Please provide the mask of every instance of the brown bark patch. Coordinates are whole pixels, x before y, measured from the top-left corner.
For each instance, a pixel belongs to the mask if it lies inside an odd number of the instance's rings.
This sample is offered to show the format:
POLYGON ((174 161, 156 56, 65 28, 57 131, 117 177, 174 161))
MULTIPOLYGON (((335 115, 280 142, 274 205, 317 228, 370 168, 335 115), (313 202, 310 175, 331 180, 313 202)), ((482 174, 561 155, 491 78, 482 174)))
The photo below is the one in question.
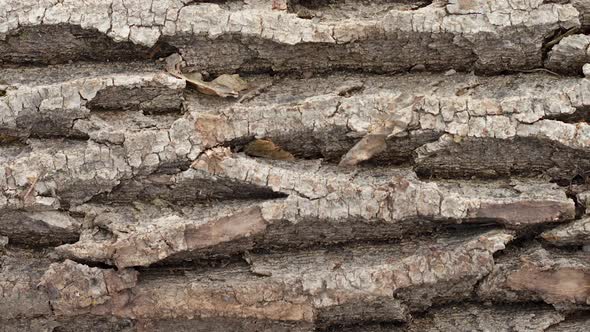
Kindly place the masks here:
POLYGON ((570 268, 565 268, 553 271, 543 271, 537 268, 524 268, 513 273, 508 276, 507 281, 509 287, 515 290, 522 290, 535 292, 545 299, 550 302, 569 302, 585 304, 590 296, 590 273, 570 268))
POLYGON ((516 226, 558 221, 575 217, 574 205, 568 206, 560 202, 548 201, 538 201, 536 202, 493 203, 482 203, 479 209, 474 212, 475 217, 487 219, 496 219, 508 225, 516 226))
POLYGON ((262 233, 266 228, 267 224, 263 217, 259 207, 255 207, 231 216, 224 217, 199 227, 191 227, 187 229, 185 234, 187 246, 193 249, 209 247, 221 243, 231 241, 238 238, 247 237, 256 234, 262 233))

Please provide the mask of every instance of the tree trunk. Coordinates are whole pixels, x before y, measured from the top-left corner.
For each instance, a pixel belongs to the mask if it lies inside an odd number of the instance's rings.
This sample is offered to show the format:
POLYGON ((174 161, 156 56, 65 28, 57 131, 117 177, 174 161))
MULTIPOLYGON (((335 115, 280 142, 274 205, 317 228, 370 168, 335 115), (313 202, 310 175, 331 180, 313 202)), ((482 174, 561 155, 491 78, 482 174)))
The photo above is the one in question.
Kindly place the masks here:
POLYGON ((590 30, 590 6, 586 0, 224 0, 164 0, 147 3, 129 0, 0 0, 0 331, 585 331, 590 329, 590 199, 590 80, 590 30))

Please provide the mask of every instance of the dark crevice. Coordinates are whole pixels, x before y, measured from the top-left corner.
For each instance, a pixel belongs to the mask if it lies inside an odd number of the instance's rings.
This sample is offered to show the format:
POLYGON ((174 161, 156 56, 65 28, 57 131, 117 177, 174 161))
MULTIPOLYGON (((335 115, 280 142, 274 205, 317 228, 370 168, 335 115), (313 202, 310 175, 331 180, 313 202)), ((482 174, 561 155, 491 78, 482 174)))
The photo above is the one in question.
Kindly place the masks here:
MULTIPOLYGON (((583 185, 590 184, 590 154, 552 141, 534 138, 516 138, 508 140, 492 138, 467 138, 440 151, 418 160, 415 150, 425 144, 436 141, 442 134, 435 132, 422 132, 420 134, 388 139, 385 151, 360 164, 368 168, 381 167, 413 167, 420 179, 425 180, 448 179, 470 179, 474 178, 491 180, 514 177, 536 177, 543 176, 562 187, 577 188, 577 193, 583 185)), ((349 137, 347 128, 335 128, 320 132, 305 131, 280 133, 270 133, 262 138, 270 140, 278 147, 290 153, 298 160, 311 160, 322 159, 325 163, 338 164, 343 157, 361 138, 349 137)), ((247 152, 245 148, 255 137, 245 136, 223 143, 223 146, 229 147, 235 152, 247 152)))
POLYGON ((558 251, 564 253, 575 253, 582 252, 583 250, 584 245, 563 245, 557 246, 549 242, 548 242, 541 238, 539 238, 539 242, 541 243, 544 248, 554 251, 558 251))
MULTIPOLYGON (((346 152, 346 150, 353 146, 356 140, 347 138, 343 133, 337 134, 338 129, 334 129, 333 132, 320 133, 304 132, 272 135, 265 136, 263 139, 270 140, 278 147, 290 153, 297 159, 309 160, 322 159, 329 162, 337 162, 340 157, 346 152)), ((253 156, 249 151, 245 151, 248 144, 254 140, 254 136, 243 137, 227 142, 222 145, 229 147, 235 152, 244 152, 248 155, 253 156)))
POLYGON ((577 311, 569 312, 566 313, 567 317, 566 321, 570 321, 583 320, 590 319, 590 311, 586 310, 581 310, 577 311))
POLYGON ((190 260, 179 261, 175 260, 166 260, 155 263, 147 267, 135 267, 140 273, 140 278, 151 278, 155 276, 168 275, 179 275, 183 276, 188 272, 196 273, 203 272, 215 272, 216 269, 224 269, 228 268, 240 270, 249 273, 249 269, 250 265, 244 260, 242 252, 234 255, 211 259, 201 259, 197 258, 190 260))
POLYGON ((58 139, 56 140, 63 139, 67 139, 71 141, 86 141, 91 138, 85 133, 78 132, 70 133, 58 134, 53 131, 55 128, 49 128, 42 131, 38 130, 41 128, 36 128, 32 132, 27 138, 36 139, 58 139))
POLYGON ((3 146, 10 146, 8 145, 17 146, 25 146, 26 144, 26 137, 22 137, 13 131, 9 131, 0 129, 0 147, 3 146))
POLYGON ((50 234, 42 234, 36 231, 24 229, 18 236, 11 232, 0 231, 0 236, 4 236, 8 237, 11 245, 23 248, 30 249, 53 248, 66 244, 70 244, 78 242, 79 238, 78 236, 73 236, 66 238, 65 237, 57 238, 57 236, 63 236, 59 232, 59 230, 55 230, 50 234))
POLYGON ((211 264, 221 264, 218 262, 234 262, 246 252, 254 254, 275 254, 314 250, 342 251, 352 246, 367 245, 400 245, 408 241, 419 241, 443 234, 460 237, 503 228, 496 223, 480 221, 465 221, 461 224, 448 222, 421 220, 406 220, 395 225, 377 222, 355 222, 355 221, 332 223, 314 220, 308 220, 293 224, 289 222, 271 224, 263 234, 253 236, 224 243, 208 248, 177 253, 157 263, 150 265, 150 267, 163 266, 182 266, 187 267, 211 264))
MULTIPOLYGON (((458 37, 450 33, 442 33, 434 39, 429 33, 400 34, 395 38, 377 34, 367 39, 342 44, 320 43, 302 43, 295 45, 286 45, 259 38, 233 34, 221 35, 213 40, 201 35, 190 36, 184 35, 162 37, 158 43, 150 48, 127 42, 115 42, 108 36, 96 30, 61 24, 20 28, 8 34, 6 41, 0 42, 0 65, 21 64, 43 65, 79 61, 116 61, 156 60, 181 51, 191 70, 204 70, 214 75, 239 72, 243 74, 252 73, 301 72, 319 74, 334 72, 391 73, 410 71, 419 67, 426 72, 440 73, 452 68, 460 72, 468 72, 474 70, 479 74, 489 74, 532 69, 542 65, 536 58, 514 68, 507 62, 483 67, 478 64, 478 56, 473 51, 473 46, 465 39, 459 44, 452 41, 458 37), (430 45, 434 42, 454 47, 442 47, 433 52, 430 45), (399 52, 381 52, 386 49, 399 49, 399 52), (271 52, 274 57, 266 57, 271 52), (52 44, 45 41, 52 40, 52 44)), ((561 31, 547 37, 546 46, 562 35, 561 31)))
POLYGON ((584 245, 571 245, 557 246, 553 244, 547 242, 540 238, 539 237, 538 242, 542 248, 548 251, 552 254, 557 255, 563 257, 583 257, 588 254, 583 250, 584 245))
POLYGON ((564 113, 557 115, 552 115, 543 117, 542 120, 554 120, 566 123, 575 124, 583 122, 584 123, 590 123, 590 105, 585 107, 580 107, 576 109, 576 111, 570 114, 564 114, 564 113))
POLYGON ((546 231, 550 230, 566 223, 571 222, 569 221, 544 223, 530 226, 526 228, 520 229, 516 232, 516 239, 511 242, 506 248, 517 247, 525 247, 531 243, 537 241, 541 242, 540 234, 546 231))
MULTIPOLYGON (((278 147, 292 154, 296 159, 309 160, 322 159, 325 163, 338 164, 343 156, 362 138, 358 137, 350 137, 348 128, 342 127, 335 127, 329 130, 321 131, 303 131, 279 133, 270 133, 263 138, 271 141, 278 147)), ((412 164, 414 150, 423 145, 437 140, 442 134, 434 132, 425 131, 418 134, 412 134, 405 137, 386 139, 387 146, 385 150, 362 164, 364 166, 370 167, 393 166, 408 166, 412 164)), ((245 152, 246 145, 254 140, 254 136, 245 136, 224 143, 223 146, 229 147, 235 152, 245 152)))
POLYGON ((130 42, 115 42, 111 38, 95 29, 85 29, 75 25, 59 24, 61 25, 43 25, 19 28, 8 33, 6 40, 0 42, 0 65, 12 64, 42 65, 67 63, 71 61, 125 61, 152 60, 167 56, 178 51, 175 47, 163 42, 158 42, 151 48, 134 44, 130 42))
POLYGON ((559 44, 562 39, 566 37, 580 32, 580 28, 576 27, 568 29, 561 28, 554 31, 545 38, 543 42, 542 51, 542 63, 546 63, 547 59, 548 59, 549 53, 555 45, 559 44))
POLYGON ((517 237, 510 242, 506 247, 506 249, 498 251, 494 253, 494 257, 495 261, 502 257, 509 257, 514 256, 514 252, 522 252, 535 245, 539 245, 540 241, 537 240, 538 232, 535 234, 521 234, 521 236, 517 237))
MULTIPOLYGON (((233 34, 221 35, 213 40, 201 35, 190 36, 184 35, 162 37, 158 43, 150 48, 127 42, 114 42, 110 37, 95 30, 62 24, 24 27, 9 33, 6 41, 0 42, 0 65, 21 64, 43 65, 81 61, 94 62, 152 60, 165 57, 173 53, 178 53, 180 48, 190 70, 206 71, 213 75, 239 72, 243 74, 276 73, 281 72, 323 74, 335 72, 391 73, 404 72, 420 67, 426 72, 440 73, 452 68, 460 72, 468 72, 474 70, 480 74, 502 73, 509 70, 518 71, 503 63, 485 68, 478 65, 478 58, 467 40, 462 41, 461 46, 443 47, 434 54, 429 45, 433 42, 453 44, 454 34, 441 34, 435 39, 427 33, 402 34, 392 39, 379 35, 363 40, 342 44, 320 43, 303 43, 295 45, 286 45, 259 38, 233 34), (399 49, 401 52, 381 52, 376 49, 399 49), (185 45, 199 45, 199 47, 185 47, 185 45), (275 56, 267 57, 270 51, 275 56), (45 42, 52 39, 52 43, 45 42)), ((520 69, 530 69, 540 66, 536 62, 528 61, 520 69)))
POLYGON ((127 318, 111 317, 105 317, 90 315, 80 315, 82 316, 68 317, 60 317, 54 320, 51 320, 51 324, 59 325, 51 329, 52 332, 64 332, 87 331, 104 331, 119 332, 134 331, 135 322, 132 320, 127 318))
MULTIPOLYGON (((23 253, 27 253, 28 258, 34 258, 43 257, 44 259, 57 260, 57 258, 49 254, 53 253, 54 248, 50 247, 41 245, 31 245, 24 243, 14 242, 9 240, 9 243, 4 248, 5 253, 2 254, 9 256, 11 256, 6 253, 12 253, 16 252, 23 253)), ((0 254, 2 251, 0 248, 0 254)), ((0 255, 1 258, 4 256, 0 255)))
POLYGON ((94 261, 75 259, 70 259, 73 261, 77 261, 75 262, 80 263, 88 266, 92 268, 107 269, 113 269, 117 270, 117 267, 106 263, 94 261))
POLYGON ((103 112, 116 111, 120 112, 127 111, 142 111, 147 114, 158 114, 181 113, 182 105, 182 91, 173 90, 163 86, 147 86, 130 88, 117 86, 107 87, 99 91, 94 98, 85 105, 92 112, 103 112))
POLYGON ((175 182, 169 178, 175 175, 168 169, 167 173, 146 175, 123 181, 109 192, 97 195, 91 199, 89 203, 130 203, 136 201, 150 202, 156 199, 174 202, 179 205, 190 205, 196 202, 209 202, 222 200, 267 199, 283 198, 287 195, 273 191, 269 188, 248 184, 235 180, 222 180, 205 177, 184 180, 179 182, 175 182))
POLYGON ((573 200, 575 204, 575 212, 576 210, 575 218, 578 219, 582 218, 586 213, 586 207, 583 203, 579 201, 577 195, 583 192, 590 190, 590 170, 585 171, 578 171, 575 175, 568 179, 555 179, 551 181, 564 188, 566 193, 567 197, 573 200))
POLYGON ((290 8, 295 8, 298 6, 302 6, 311 9, 321 9, 322 7, 337 6, 344 3, 351 3, 352 5, 360 7, 370 5, 378 5, 401 4, 405 4, 412 5, 414 9, 421 8, 432 4, 433 0, 353 0, 355 1, 347 0, 290 0, 288 1, 290 8))
POLYGON ((518 137, 508 140, 492 138, 465 138, 459 143, 452 144, 442 150, 424 157, 414 168, 421 179, 470 178, 474 177, 484 179, 509 178, 515 176, 532 177, 545 176, 557 183, 566 186, 578 175, 583 175, 590 170, 590 154, 581 150, 565 146, 559 143, 541 138, 529 138, 518 137))
MULTIPOLYGON (((352 246, 364 246, 403 245, 403 243, 414 241, 424 241, 433 237, 444 236, 460 238, 477 234, 496 229, 501 229, 498 224, 490 223, 441 224, 440 222, 418 221, 407 221, 409 227, 404 231, 400 231, 397 226, 389 224, 376 225, 376 223, 368 223, 360 222, 355 226, 353 222, 349 223, 340 222, 335 224, 313 221, 286 225, 276 224, 271 226, 265 233, 216 245, 208 248, 179 252, 146 267, 136 267, 140 270, 152 271, 159 270, 177 271, 181 274, 185 271, 206 271, 210 268, 223 268, 229 265, 248 267, 244 260, 244 255, 250 253, 259 255, 289 253, 300 251, 319 250, 325 250, 333 252, 345 251, 352 246), (410 222, 415 227, 410 229, 410 222)), ((82 263, 87 263, 87 260, 78 260, 82 263)))
POLYGON ((8 236, 11 244, 18 244, 29 247, 47 247, 56 246, 67 243, 73 243, 79 241, 79 230, 72 229, 67 231, 58 227, 53 227, 45 222, 29 216, 27 211, 17 210, 3 210, 0 214, 0 235, 8 236))
POLYGON ((292 224, 288 222, 272 224, 263 235, 254 239, 255 243, 253 252, 261 253, 276 251, 284 252, 294 250, 306 250, 322 248, 343 249, 350 245, 368 244, 372 245, 389 244, 398 244, 402 241, 426 239, 437 234, 459 235, 485 231, 502 228, 500 224, 493 222, 481 220, 465 220, 460 223, 451 220, 443 221, 437 221, 413 218, 392 224, 375 221, 368 222, 351 220, 346 222, 342 221, 334 223, 310 220, 292 224))
POLYGON ((543 55, 542 58, 542 63, 545 63, 548 58, 548 55, 552 48, 559 43, 559 40, 561 40, 560 36, 564 34, 567 30, 562 28, 553 31, 546 36, 543 41, 542 46, 543 55))
POLYGON ((197 6, 203 4, 215 4, 222 8, 226 10, 239 9, 243 8, 248 4, 247 1, 243 0, 190 0, 190 1, 186 3, 183 7, 193 6, 197 6))
POLYGON ((189 160, 179 160, 175 162, 163 163, 162 162, 159 167, 153 174, 166 174, 170 175, 172 174, 176 174, 180 172, 185 171, 189 169, 191 165, 191 161, 189 160))
MULTIPOLYGON (((187 69, 194 71, 206 71, 214 75, 228 73, 252 74, 273 72, 290 73, 309 73, 313 75, 325 74, 333 72, 393 73, 408 71, 417 64, 424 64, 424 71, 443 72, 451 68, 461 72, 471 71, 477 58, 467 40, 459 46, 443 47, 435 52, 428 46, 433 42, 450 45, 457 36, 450 33, 442 33, 434 37, 429 33, 401 33, 395 36, 385 36, 376 33, 366 39, 337 44, 312 42, 289 45, 262 38, 234 33, 223 34, 213 40, 201 35, 179 35, 172 37, 165 37, 164 40, 175 45, 202 45, 202 47, 182 47, 181 53, 187 64, 187 69), (384 52, 389 49, 396 49, 400 52, 384 52)), ((497 71, 502 70, 502 63, 496 68, 492 70, 497 71)))

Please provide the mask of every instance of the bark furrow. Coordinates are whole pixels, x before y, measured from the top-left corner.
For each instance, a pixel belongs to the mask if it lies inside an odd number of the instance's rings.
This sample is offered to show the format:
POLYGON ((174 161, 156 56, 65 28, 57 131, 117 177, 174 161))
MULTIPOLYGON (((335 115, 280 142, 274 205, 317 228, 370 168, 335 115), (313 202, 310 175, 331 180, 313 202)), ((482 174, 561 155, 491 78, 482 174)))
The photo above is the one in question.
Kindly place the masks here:
POLYGON ((590 1, 584 0, 127 0, 0 0, 0 332, 294 331, 567 332, 588 331, 590 317, 590 1))

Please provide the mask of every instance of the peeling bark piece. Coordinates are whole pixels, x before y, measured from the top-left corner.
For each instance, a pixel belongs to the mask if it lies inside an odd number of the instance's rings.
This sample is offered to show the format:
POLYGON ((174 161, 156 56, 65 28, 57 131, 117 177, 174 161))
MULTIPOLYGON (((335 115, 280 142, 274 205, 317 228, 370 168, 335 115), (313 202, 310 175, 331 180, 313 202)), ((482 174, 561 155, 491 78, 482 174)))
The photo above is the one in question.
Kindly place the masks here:
POLYGON ((131 272, 106 270, 102 271, 67 261, 59 265, 53 265, 43 277, 43 283, 51 291, 54 310, 69 315, 92 312, 111 313, 120 317, 159 319, 186 317, 217 317, 250 318, 325 324, 371 318, 375 319, 406 320, 409 308, 426 308, 432 303, 468 297, 477 281, 491 271, 494 262, 493 253, 502 249, 513 237, 509 232, 495 230, 483 233, 469 234, 458 237, 439 237, 421 242, 404 243, 398 246, 376 246, 356 247, 330 252, 324 250, 287 254, 288 262, 283 255, 250 255, 251 272, 237 266, 199 272, 185 271, 184 277, 145 272, 130 294, 127 288, 134 283, 131 272), (98 285, 107 284, 95 292, 97 296, 70 297, 77 292, 89 290, 87 277, 96 276, 98 285), (90 297, 100 299, 99 304, 90 307, 86 300, 90 297), (65 279, 72 279, 72 285, 65 288, 61 286, 65 279))
MULTIPOLYGON (((367 135, 360 140, 354 147, 345 154, 339 164, 341 166, 353 166, 363 161, 370 160, 373 156, 382 152, 386 149, 386 137, 397 134, 407 129, 410 121, 406 115, 415 111, 416 105, 424 100, 424 96, 413 96, 407 93, 402 93, 390 102, 387 106, 388 115, 372 124, 367 135)), ((342 95, 339 91, 337 95, 342 95)))
POLYGON ((543 301, 554 306, 558 309, 565 309, 586 308, 590 303, 590 268, 587 254, 581 252, 573 253, 561 253, 545 250, 536 245, 522 252, 516 250, 498 260, 495 265, 492 273, 483 280, 478 289, 478 296, 484 300, 488 300, 500 302, 510 302, 543 301))
MULTIPOLYGON (((120 201, 121 194, 131 202, 138 198, 148 201, 154 199, 154 203, 142 205, 134 201, 133 208, 87 205, 75 210, 93 218, 93 227, 85 230, 77 243, 60 246, 57 250, 67 257, 81 260, 114 264, 120 267, 145 266, 158 262, 238 254, 251 249, 307 247, 313 245, 360 241, 398 239, 439 226, 463 222, 476 223, 492 221, 516 228, 574 218, 574 202, 567 198, 564 192, 550 185, 535 182, 515 183, 512 187, 491 183, 485 185, 462 182, 420 182, 411 171, 341 172, 333 166, 321 166, 316 163, 303 162, 293 166, 287 163, 269 162, 229 154, 223 149, 218 149, 219 155, 209 150, 195 162, 198 170, 186 171, 196 182, 187 178, 182 182, 169 182, 175 189, 165 196, 113 192, 104 202, 120 201), (177 207, 160 199, 178 202, 188 198, 181 198, 182 187, 195 188, 208 187, 202 182, 211 177, 217 179, 212 185, 222 188, 233 187, 247 198, 252 198, 255 192, 248 192, 250 186, 258 187, 259 193, 289 194, 288 198, 263 202, 219 203, 214 205, 191 208, 177 207)), ((136 185, 146 191, 146 180, 136 185)), ((166 182, 158 181, 160 188, 166 182)))
POLYGON ((386 135, 373 134, 369 134, 364 137, 350 150, 345 154, 339 164, 341 166, 354 166, 362 162, 370 159, 374 156, 386 150, 387 145, 386 142, 386 135))
POLYGON ((578 74, 582 74, 582 68, 586 63, 590 62, 590 35, 578 34, 563 38, 557 45, 555 45, 549 53, 546 63, 546 67, 553 70, 557 70, 566 71, 570 73, 578 74))
POLYGON ((225 98, 228 97, 239 97, 239 92, 230 87, 224 86, 226 85, 219 84, 213 81, 209 82, 206 82, 201 79, 198 79, 194 77, 185 77, 187 82, 195 86, 198 91, 204 94, 209 95, 214 95, 225 98))
POLYGON ((269 140, 257 139, 252 141, 245 146, 244 151, 247 155, 264 158, 276 160, 295 160, 292 154, 282 149, 269 140))
POLYGON ((9 86, 4 96, 0 97, 0 132, 22 138, 67 136, 74 137, 86 137, 90 135, 88 127, 100 127, 104 124, 92 116, 101 111, 124 111, 155 113, 179 111, 183 97, 184 82, 144 64, 133 63, 125 65, 68 65, 45 68, 35 68, 1 69, 0 75, 9 86))
POLYGON ((132 4, 113 0, 71 1, 57 4, 29 1, 10 1, 0 12, 0 34, 5 51, 0 54, 0 60, 11 62, 61 62, 88 57, 95 59, 129 59, 129 53, 135 53, 142 58, 173 54, 173 46, 178 48, 190 66, 199 69, 222 72, 307 69, 326 70, 337 68, 389 71, 406 70, 420 64, 430 70, 456 69, 498 72, 514 69, 528 69, 542 66, 543 40, 557 30, 580 26, 580 13, 570 4, 552 4, 539 1, 512 3, 483 0, 468 4, 464 2, 436 3, 420 8, 382 3, 372 6, 341 7, 341 1, 322 11, 322 15, 313 20, 272 8, 268 3, 254 1, 235 6, 213 3, 194 3, 184 0, 162 0, 155 8, 136 6, 132 12, 127 10, 132 4), (96 56, 97 44, 103 44, 105 56, 96 56), (116 44, 106 41, 104 35, 124 43, 116 44), (45 40, 56 39, 57 43, 45 46, 45 40), (58 30, 65 35, 61 38, 54 38, 58 30), (83 36, 74 42, 76 33, 83 36), (30 30, 42 32, 29 34, 30 30), (135 50, 130 43, 138 46, 135 50))
POLYGON ((566 224, 544 232, 541 234, 541 238, 554 245, 561 246, 581 246, 590 244, 590 217, 585 217, 585 218, 566 224))
POLYGON ((590 107, 589 84, 587 80, 575 78, 557 78, 547 75, 520 75, 497 77, 478 77, 460 74, 451 76, 412 74, 392 77, 328 75, 315 79, 299 80, 289 79, 278 82, 252 102, 242 105, 215 103, 211 104, 191 98, 186 103, 187 109, 195 119, 196 134, 205 148, 227 144, 238 150, 254 137, 268 139, 290 152, 297 158, 324 158, 333 163, 343 158, 343 164, 356 163, 369 157, 369 163, 380 165, 413 163, 420 175, 443 177, 496 177, 516 175, 536 176, 544 173, 557 180, 570 179, 590 168, 589 136, 590 128, 584 122, 586 109, 590 107), (365 89, 348 97, 339 95, 333 86, 361 79, 365 89), (399 97, 408 93, 410 99, 425 96, 415 108, 396 109, 399 97), (387 123, 396 123, 387 133, 371 134, 375 128, 387 128, 387 123), (347 151, 354 155, 360 149, 358 157, 348 156, 347 151))
POLYGON ((95 227, 84 232, 79 242, 58 247, 57 251, 63 255, 85 261, 96 261, 114 264, 120 268, 132 266, 147 266, 174 256, 205 257, 236 254, 252 249, 255 245, 254 241, 274 220, 265 220, 261 210, 273 203, 228 203, 220 207, 205 207, 185 208, 177 212, 163 207, 143 206, 135 203, 135 208, 91 206, 85 206, 78 208, 95 218, 91 221, 95 227), (161 212, 166 212, 164 217, 161 212))
POLYGON ((191 73, 183 74, 179 72, 174 73, 169 71, 172 74, 177 78, 182 79, 191 84, 200 92, 204 94, 211 95, 215 95, 221 97, 238 97, 239 91, 230 86, 220 83, 216 81, 207 82, 203 81, 201 74, 197 72, 191 73))
POLYGON ((345 171, 337 167, 311 162, 294 163, 254 159, 238 154, 231 154, 226 148, 215 148, 206 152, 193 163, 193 168, 220 178, 227 178, 261 186, 266 186, 277 192, 292 195, 293 205, 282 214, 287 217, 291 215, 333 219, 361 218, 368 221, 376 219, 388 222, 422 217, 437 220, 481 219, 498 221, 513 227, 525 226, 529 224, 556 221, 573 218, 574 214, 573 201, 566 198, 564 192, 553 187, 532 182, 516 184, 508 188, 492 184, 488 187, 461 181, 439 182, 423 182, 417 179, 412 171, 380 169, 365 171, 345 171), (523 218, 515 212, 524 208, 531 215, 523 218), (502 197, 501 202, 497 198, 502 197))
POLYGON ((300 284, 314 298, 314 306, 319 309, 319 321, 331 322, 330 316, 334 315, 338 317, 337 323, 358 320, 385 320, 380 315, 387 314, 376 308, 370 307, 370 298, 387 305, 387 298, 392 296, 411 310, 420 310, 440 301, 468 296, 476 280, 487 274, 486 270, 493 266, 493 258, 490 253, 502 249, 503 245, 513 237, 507 233, 492 231, 478 236, 474 235, 468 236, 459 243, 443 236, 437 239, 437 244, 429 244, 430 240, 413 242, 402 242, 399 246, 350 248, 334 252, 327 250, 304 252, 298 254, 256 255, 249 257, 253 272, 260 275, 283 279, 289 284, 300 284), (351 307, 358 308, 359 303, 369 306, 370 310, 362 309, 357 314, 345 312, 352 309, 348 303, 356 303, 351 307), (460 274, 466 278, 455 279, 460 274), (455 244, 448 244, 449 239, 455 244))
POLYGON ((241 78, 238 74, 228 75, 230 74, 223 74, 211 81, 224 86, 225 86, 234 90, 235 91, 240 92, 244 90, 248 89, 248 83, 241 78))
MULTIPOLYGON (((548 216, 554 216, 552 220, 556 220, 560 219, 561 210, 563 206, 558 202, 553 203, 545 201, 546 202, 529 202, 499 203, 482 203, 475 217, 482 218, 496 218, 502 220, 518 220, 517 224, 528 225, 538 223, 539 220, 544 220, 548 218, 548 216)), ((571 214, 567 217, 574 218, 571 214)))

